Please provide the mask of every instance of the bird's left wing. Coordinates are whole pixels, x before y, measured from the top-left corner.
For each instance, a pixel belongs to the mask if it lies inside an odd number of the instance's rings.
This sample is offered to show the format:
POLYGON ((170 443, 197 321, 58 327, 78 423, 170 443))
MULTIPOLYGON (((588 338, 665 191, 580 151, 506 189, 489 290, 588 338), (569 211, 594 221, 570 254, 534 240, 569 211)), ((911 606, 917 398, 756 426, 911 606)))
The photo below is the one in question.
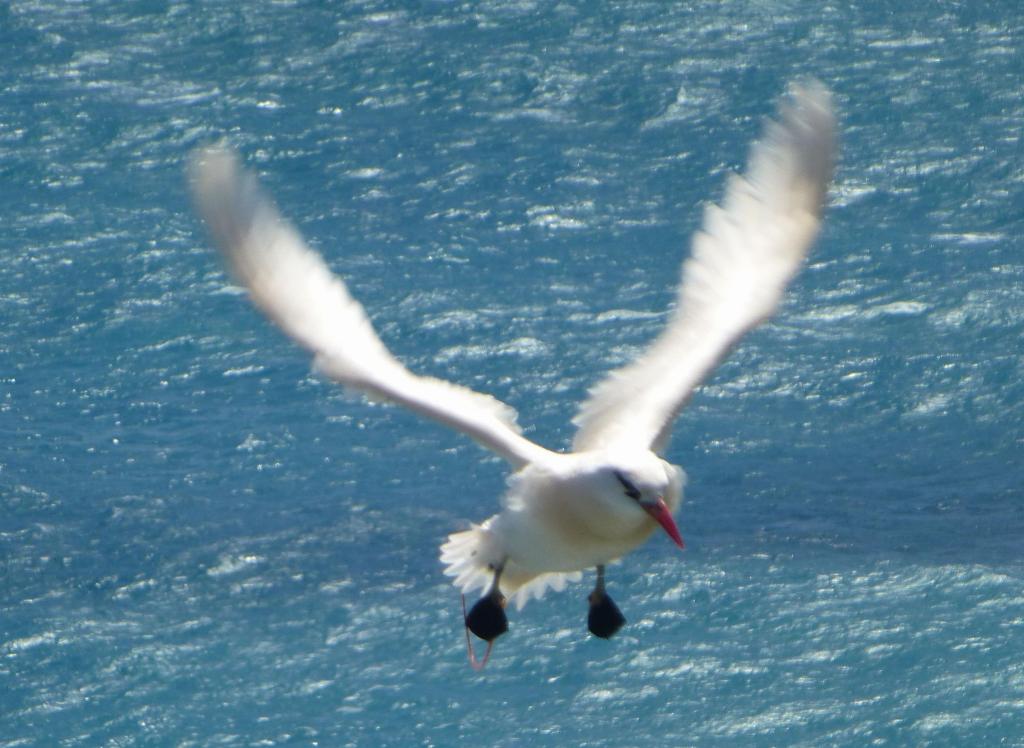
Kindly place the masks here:
POLYGON ((376 334, 361 305, 349 293, 343 281, 332 273, 320 255, 308 247, 295 229, 279 215, 277 209, 252 176, 240 168, 237 156, 231 150, 217 147, 196 151, 189 166, 194 200, 216 244, 226 258, 237 279, 248 289, 253 303, 293 339, 314 355, 317 369, 342 384, 373 397, 399 403, 420 414, 465 433, 518 468, 530 462, 544 449, 521 436, 513 409, 497 399, 442 380, 414 375, 392 356, 376 334))
POLYGON ((773 313, 789 280, 795 274, 819 230, 821 212, 832 172, 834 145, 834 119, 829 92, 818 82, 792 87, 787 101, 780 107, 778 121, 769 122, 763 139, 752 148, 746 175, 730 179, 722 206, 710 206, 705 215, 703 229, 694 236, 691 257, 684 263, 676 310, 666 329, 637 361, 613 372, 593 389, 574 420, 578 428, 573 447, 577 451, 618 446, 645 447, 661 452, 666 448, 673 420, 697 386, 743 334, 773 313))

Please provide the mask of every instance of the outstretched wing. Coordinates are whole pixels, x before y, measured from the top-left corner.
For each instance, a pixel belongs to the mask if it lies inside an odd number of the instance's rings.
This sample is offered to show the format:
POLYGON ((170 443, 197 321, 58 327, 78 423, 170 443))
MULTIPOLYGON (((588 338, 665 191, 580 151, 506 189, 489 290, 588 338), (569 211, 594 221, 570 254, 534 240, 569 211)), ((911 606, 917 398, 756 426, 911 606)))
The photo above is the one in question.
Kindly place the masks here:
POLYGON ((579 427, 573 445, 576 451, 612 446, 648 446, 660 453, 666 448, 673 421, 694 390, 743 334, 770 316, 818 233, 827 188, 832 172, 835 137, 830 93, 818 82, 791 87, 789 98, 779 107, 778 120, 769 122, 762 140, 752 147, 746 176, 731 176, 721 208, 713 205, 705 213, 703 229, 693 238, 691 257, 685 262, 675 313, 664 331, 638 360, 612 373, 591 391, 573 422, 579 427))
POLYGON ((191 184, 196 206, 238 280, 248 289, 252 302, 293 339, 315 356, 315 366, 328 376, 371 397, 399 403, 420 414, 463 432, 519 468, 536 457, 543 449, 520 435, 514 409, 494 398, 445 381, 414 375, 392 356, 376 334, 361 305, 349 293, 343 281, 331 272, 319 254, 307 247, 296 230, 280 216, 272 201, 260 188, 255 178, 241 169, 236 154, 221 147, 197 150, 191 161, 191 184))

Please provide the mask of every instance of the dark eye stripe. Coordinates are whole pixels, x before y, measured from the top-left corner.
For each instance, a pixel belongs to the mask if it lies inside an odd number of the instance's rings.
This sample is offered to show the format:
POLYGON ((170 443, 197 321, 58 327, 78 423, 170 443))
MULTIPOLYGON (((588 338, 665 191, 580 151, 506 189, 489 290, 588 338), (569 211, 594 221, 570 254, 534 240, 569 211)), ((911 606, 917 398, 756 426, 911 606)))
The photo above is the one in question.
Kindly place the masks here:
POLYGON ((632 499, 637 500, 641 499, 641 493, 637 487, 627 479, 619 472, 615 471, 615 475, 623 487, 627 496, 632 499))

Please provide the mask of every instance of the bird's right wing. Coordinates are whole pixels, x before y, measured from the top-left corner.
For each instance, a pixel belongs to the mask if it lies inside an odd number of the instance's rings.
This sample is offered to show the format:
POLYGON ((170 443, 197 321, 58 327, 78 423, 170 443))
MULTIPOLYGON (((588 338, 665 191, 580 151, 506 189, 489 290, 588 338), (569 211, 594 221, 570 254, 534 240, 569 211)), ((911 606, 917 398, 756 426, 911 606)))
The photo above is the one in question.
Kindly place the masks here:
POLYGON ((692 256, 684 263, 676 310, 667 327, 639 359, 612 373, 593 389, 574 420, 578 428, 573 447, 577 451, 618 446, 651 448, 660 453, 666 447, 673 421, 694 390, 744 333, 766 319, 776 308, 786 285, 796 272, 818 232, 827 188, 832 174, 834 147, 834 119, 829 92, 818 82, 792 87, 788 101, 780 107, 778 121, 769 122, 762 140, 753 147, 745 176, 730 178, 722 206, 710 206, 705 215, 703 228, 693 239, 692 256))
POLYGON ((399 403, 420 414, 465 433, 518 468, 547 451, 520 435, 514 409, 494 398, 442 380, 415 375, 394 358, 376 334, 361 305, 351 297, 343 281, 332 273, 320 255, 306 246, 298 232, 280 216, 272 201, 260 188, 255 178, 240 168, 237 156, 231 150, 217 147, 198 150, 191 160, 191 185, 195 202, 216 244, 226 258, 237 279, 248 289, 252 302, 293 339, 314 355, 316 368, 338 382, 375 398, 399 403))

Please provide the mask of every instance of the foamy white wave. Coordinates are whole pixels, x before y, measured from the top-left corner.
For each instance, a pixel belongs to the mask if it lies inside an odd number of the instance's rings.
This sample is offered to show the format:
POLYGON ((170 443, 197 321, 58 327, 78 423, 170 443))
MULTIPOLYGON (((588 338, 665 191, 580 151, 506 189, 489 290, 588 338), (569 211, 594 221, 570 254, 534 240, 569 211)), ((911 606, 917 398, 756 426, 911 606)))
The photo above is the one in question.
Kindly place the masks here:
POLYGON ((495 121, 501 122, 518 119, 532 119, 554 123, 561 123, 565 122, 567 118, 563 113, 553 109, 537 107, 527 107, 518 109, 497 112, 492 115, 495 121))
POLYGON ((243 441, 236 446, 237 450, 242 451, 251 452, 266 444, 265 440, 260 440, 255 434, 249 433, 243 441))
POLYGON ((238 377, 261 373, 261 372, 266 371, 264 365, 254 364, 246 366, 229 368, 222 372, 222 376, 227 377, 238 377))
POLYGON ((928 311, 929 306, 923 302, 913 301, 896 301, 874 306, 867 309, 864 315, 868 319, 880 316, 916 316, 928 311))
POLYGON ((970 245, 1000 242, 1006 240, 1006 235, 1000 232, 964 232, 962 233, 940 233, 934 234, 932 238, 937 241, 948 242, 952 242, 965 245, 970 245))
POLYGON ((219 577, 237 573, 246 569, 254 567, 264 562, 265 558, 255 554, 242 554, 238 555, 226 554, 221 556, 217 565, 206 570, 206 574, 212 577, 219 577))
POLYGON ((33 649, 46 644, 51 644, 56 642, 56 635, 52 632, 46 632, 46 633, 15 639, 2 644, 2 648, 10 652, 20 652, 33 649))
POLYGON ((519 357, 528 359, 546 355, 550 352, 550 345, 538 339, 530 337, 521 337, 514 340, 497 345, 478 345, 474 344, 453 346, 443 349, 433 358, 437 361, 444 362, 463 359, 468 360, 480 360, 490 358, 497 355, 519 357))
POLYGON ((363 167, 347 172, 347 176, 356 179, 362 179, 362 180, 378 178, 384 173, 384 169, 377 167, 363 167))

